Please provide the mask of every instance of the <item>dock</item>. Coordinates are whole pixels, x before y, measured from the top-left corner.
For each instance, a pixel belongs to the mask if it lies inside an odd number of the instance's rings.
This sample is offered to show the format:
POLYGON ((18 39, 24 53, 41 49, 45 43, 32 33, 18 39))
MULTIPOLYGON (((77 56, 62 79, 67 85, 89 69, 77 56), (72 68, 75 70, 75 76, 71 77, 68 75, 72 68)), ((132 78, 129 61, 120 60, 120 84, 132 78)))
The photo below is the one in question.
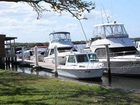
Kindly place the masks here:
MULTIPOLYGON (((42 67, 40 68, 48 69, 53 71, 55 69, 54 65, 45 63, 46 62, 38 62, 37 68, 38 67, 42 67)), ((36 65, 36 62, 32 60, 27 60, 26 58, 23 62, 22 59, 17 59, 17 62, 20 62, 20 64, 24 64, 27 65, 25 64, 30 65, 33 67, 37 66, 36 65)))

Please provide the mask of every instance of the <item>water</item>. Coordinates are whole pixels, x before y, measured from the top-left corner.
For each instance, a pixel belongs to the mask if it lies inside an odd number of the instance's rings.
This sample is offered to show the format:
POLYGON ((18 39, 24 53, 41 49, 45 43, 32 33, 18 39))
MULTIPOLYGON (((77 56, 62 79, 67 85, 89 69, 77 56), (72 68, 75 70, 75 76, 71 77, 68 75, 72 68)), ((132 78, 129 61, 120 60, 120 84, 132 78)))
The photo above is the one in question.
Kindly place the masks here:
MULTIPOLYGON (((91 84, 98 84, 104 86, 110 86, 114 88, 120 88, 128 90, 139 90, 140 92, 140 77, 134 78, 136 77, 128 77, 112 76, 112 80, 111 84, 109 84, 108 79, 109 78, 105 75, 102 75, 104 76, 100 79, 102 80, 73 80, 75 81, 91 84)), ((16 71, 24 73, 36 75, 43 76, 53 76, 55 75, 49 72, 45 71, 45 69, 43 69, 40 71, 35 71, 31 69, 33 68, 27 68, 23 67, 19 68, 19 66, 16 71)), ((62 77, 58 77, 59 79, 72 80, 74 79, 72 79, 62 77)))

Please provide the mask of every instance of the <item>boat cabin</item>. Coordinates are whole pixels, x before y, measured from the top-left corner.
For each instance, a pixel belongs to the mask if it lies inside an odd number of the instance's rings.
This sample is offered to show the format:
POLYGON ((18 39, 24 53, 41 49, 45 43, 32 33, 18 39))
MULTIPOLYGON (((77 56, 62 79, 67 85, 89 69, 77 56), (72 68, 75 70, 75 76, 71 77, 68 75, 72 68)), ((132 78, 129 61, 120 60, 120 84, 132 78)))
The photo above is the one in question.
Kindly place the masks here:
POLYGON ((94 62, 95 62, 99 61, 95 53, 84 53, 78 54, 80 53, 77 54, 73 53, 75 54, 71 54, 67 56, 67 62, 66 60, 67 63, 65 64, 70 64, 81 63, 94 62))
POLYGON ((94 34, 95 38, 93 40, 92 38, 92 43, 91 47, 92 51, 96 53, 99 58, 105 58, 106 56, 106 51, 105 46, 106 44, 109 45, 109 51, 110 57, 119 56, 130 55, 134 55, 138 54, 138 52, 133 42, 129 37, 125 29, 123 24, 121 24, 114 22, 116 23, 112 23, 100 24, 95 26, 95 30, 96 30, 94 34))

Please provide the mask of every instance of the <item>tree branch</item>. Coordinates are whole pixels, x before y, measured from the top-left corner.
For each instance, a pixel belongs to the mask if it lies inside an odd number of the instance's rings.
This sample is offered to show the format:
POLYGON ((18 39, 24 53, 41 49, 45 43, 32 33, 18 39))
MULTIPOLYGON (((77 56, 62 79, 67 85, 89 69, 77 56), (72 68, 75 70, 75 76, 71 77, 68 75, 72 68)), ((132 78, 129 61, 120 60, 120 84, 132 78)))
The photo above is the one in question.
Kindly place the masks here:
POLYGON ((33 8, 37 13, 38 15, 38 19, 39 18, 41 14, 45 9, 46 11, 45 7, 42 7, 38 4, 43 1, 46 3, 50 4, 52 9, 57 12, 67 11, 72 14, 72 15, 78 19, 79 19, 79 18, 82 14, 85 10, 86 11, 89 12, 95 8, 95 3, 89 2, 85 2, 81 0, 0 0, 0 1, 13 2, 25 2, 29 4, 29 5, 33 7, 33 8))

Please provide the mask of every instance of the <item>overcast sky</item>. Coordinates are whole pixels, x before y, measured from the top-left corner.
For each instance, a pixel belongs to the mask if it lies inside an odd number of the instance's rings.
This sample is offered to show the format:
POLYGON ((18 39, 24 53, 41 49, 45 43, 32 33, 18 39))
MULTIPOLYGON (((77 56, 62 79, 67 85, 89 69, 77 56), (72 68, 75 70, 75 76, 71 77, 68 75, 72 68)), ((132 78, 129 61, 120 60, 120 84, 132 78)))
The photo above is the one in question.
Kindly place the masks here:
MULTIPOLYGON (((14 3, 0 2, 0 32, 1 34, 5 34, 12 37, 17 37, 16 43, 17 42, 48 42, 49 40, 49 33, 55 32, 58 31, 70 31, 72 40, 77 40, 77 41, 81 40, 85 40, 85 38, 82 31, 80 26, 79 21, 72 17, 71 14, 67 13, 60 14, 53 12, 44 12, 41 17, 41 18, 37 20, 37 15, 33 8, 31 7, 27 4, 22 2, 23 3, 14 3)), ((106 22, 106 16, 111 18, 108 19, 111 21, 116 21, 120 23, 124 23, 125 26, 128 33, 130 37, 140 37, 140 16, 139 12, 140 8, 140 1, 138 0, 90 0, 96 3, 96 9, 94 10, 90 13, 85 13, 85 15, 83 15, 89 19, 87 20, 81 20, 82 23, 87 37, 89 40, 92 36, 93 38, 94 25, 106 22)), ((46 4, 41 4, 43 5, 47 7, 49 6, 46 4)))

